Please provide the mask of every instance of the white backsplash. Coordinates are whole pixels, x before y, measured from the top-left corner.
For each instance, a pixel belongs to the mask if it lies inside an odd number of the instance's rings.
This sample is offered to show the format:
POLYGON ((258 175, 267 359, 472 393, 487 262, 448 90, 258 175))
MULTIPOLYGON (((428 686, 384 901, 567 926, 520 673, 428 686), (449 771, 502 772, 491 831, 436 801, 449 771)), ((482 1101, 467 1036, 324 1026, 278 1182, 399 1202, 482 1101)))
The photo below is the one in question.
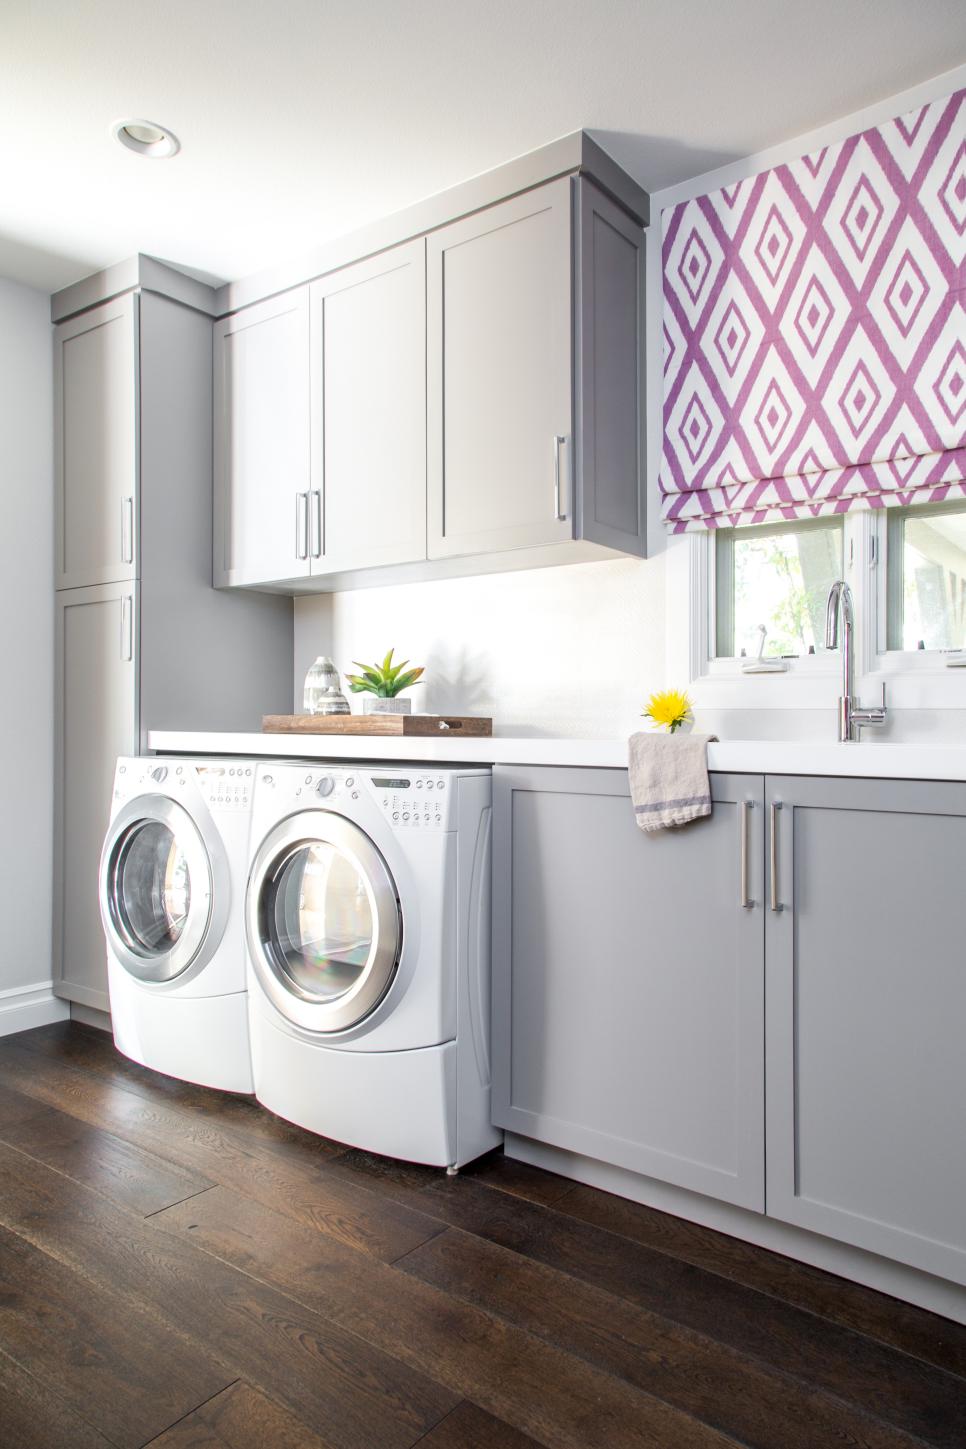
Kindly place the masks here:
MULTIPOLYGON (((295 673, 297 709, 305 672, 318 653, 329 653, 344 675, 353 661, 380 659, 391 645, 400 657, 426 666, 426 684, 413 688, 414 707, 423 712, 493 715, 495 730, 502 735, 589 738, 622 737, 638 727, 642 704, 652 690, 662 688, 664 668, 664 555, 645 561, 625 559, 350 591, 295 601, 295 673)), ((349 695, 356 711, 360 699, 349 695)))

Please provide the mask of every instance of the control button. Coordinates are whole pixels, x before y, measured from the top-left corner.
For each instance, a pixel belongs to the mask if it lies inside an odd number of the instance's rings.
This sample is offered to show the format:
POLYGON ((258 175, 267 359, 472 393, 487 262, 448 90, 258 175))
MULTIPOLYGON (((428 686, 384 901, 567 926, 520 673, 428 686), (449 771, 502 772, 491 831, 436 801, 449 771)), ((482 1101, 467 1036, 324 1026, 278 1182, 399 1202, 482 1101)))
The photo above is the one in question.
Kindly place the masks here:
POLYGON ((263 783, 270 785, 274 784, 274 779, 272 775, 268 774, 264 774, 261 778, 263 783))
POLYGON ((126 773, 126 766, 122 765, 119 768, 119 774, 123 774, 126 773))
POLYGON ((312 775, 306 775, 304 783, 310 785, 312 782, 312 775))
POLYGON ((445 787, 445 782, 442 780, 437 780, 437 789, 442 791, 445 787))
POLYGON ((408 812, 404 812, 402 816, 403 821, 405 822, 409 820, 410 816, 408 812))
POLYGON ((176 775, 180 776, 182 773, 182 767, 178 766, 176 770, 176 775))
POLYGON ((351 797, 354 801, 359 799, 359 791, 353 791, 351 797))
POLYGON ((247 768, 245 772, 246 777, 250 777, 252 773, 252 772, 251 768, 247 768))
POLYGON ((397 822, 400 818, 399 812, 393 812, 392 819, 397 822))
POLYGON ((425 824, 426 823, 430 823, 431 821, 431 817, 428 813, 424 817, 425 824))
POLYGON ((234 767, 230 767, 228 772, 230 777, 235 775, 235 771, 234 767))
POLYGON ((434 788, 434 784, 431 780, 427 782, 427 789, 431 790, 434 788))
POLYGON ((158 783, 162 783, 168 775, 168 767, 161 765, 151 771, 151 778, 158 783))
POLYGON ((350 776, 346 778, 345 783, 347 788, 351 788, 354 783, 354 778, 350 776))
POLYGON ((420 779, 416 783, 416 788, 421 790, 424 786, 424 781, 420 779))
POLYGON ((322 776, 318 782, 316 789, 316 793, 322 797, 326 797, 331 794, 335 786, 333 778, 329 776, 322 776))

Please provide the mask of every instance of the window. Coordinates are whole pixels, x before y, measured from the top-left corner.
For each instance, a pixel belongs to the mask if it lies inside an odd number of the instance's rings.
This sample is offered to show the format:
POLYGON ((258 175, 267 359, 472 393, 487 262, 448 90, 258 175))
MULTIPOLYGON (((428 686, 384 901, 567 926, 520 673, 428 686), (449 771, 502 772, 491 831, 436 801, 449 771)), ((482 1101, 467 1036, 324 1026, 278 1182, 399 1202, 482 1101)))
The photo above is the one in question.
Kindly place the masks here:
POLYGON ((966 504, 953 504, 889 510, 887 524, 887 647, 889 651, 960 650, 966 647, 966 504))
POLYGON ((844 530, 841 517, 810 522, 716 530, 714 537, 714 560, 715 654, 720 658, 757 655, 765 628, 764 657, 795 657, 824 652, 825 609, 829 588, 843 576, 844 530))

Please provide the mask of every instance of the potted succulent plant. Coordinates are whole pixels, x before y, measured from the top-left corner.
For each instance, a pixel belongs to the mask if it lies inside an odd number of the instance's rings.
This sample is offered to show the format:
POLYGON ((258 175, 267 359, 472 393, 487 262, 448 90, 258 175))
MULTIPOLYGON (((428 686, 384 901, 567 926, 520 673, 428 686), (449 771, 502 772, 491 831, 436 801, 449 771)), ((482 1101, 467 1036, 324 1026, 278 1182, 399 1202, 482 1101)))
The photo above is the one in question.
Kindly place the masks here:
POLYGON ((424 667, 408 668, 408 659, 397 665, 392 664, 394 650, 390 649, 381 664, 367 665, 352 661, 362 671, 360 675, 346 674, 352 693, 361 693, 365 696, 363 706, 365 713, 412 713, 412 703, 410 699, 398 699, 401 692, 418 682, 424 671, 424 667))

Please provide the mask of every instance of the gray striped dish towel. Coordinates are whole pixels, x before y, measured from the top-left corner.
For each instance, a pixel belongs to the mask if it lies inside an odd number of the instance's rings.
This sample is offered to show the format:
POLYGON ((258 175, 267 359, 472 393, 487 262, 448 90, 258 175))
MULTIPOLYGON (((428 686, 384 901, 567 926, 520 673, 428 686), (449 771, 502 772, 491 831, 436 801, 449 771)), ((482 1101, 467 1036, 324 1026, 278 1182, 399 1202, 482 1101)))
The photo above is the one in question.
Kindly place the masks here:
POLYGON ((629 773, 630 791, 638 827, 646 832, 683 824, 711 814, 710 784, 707 763, 707 746, 717 736, 693 733, 683 736, 637 732, 629 740, 629 773))

